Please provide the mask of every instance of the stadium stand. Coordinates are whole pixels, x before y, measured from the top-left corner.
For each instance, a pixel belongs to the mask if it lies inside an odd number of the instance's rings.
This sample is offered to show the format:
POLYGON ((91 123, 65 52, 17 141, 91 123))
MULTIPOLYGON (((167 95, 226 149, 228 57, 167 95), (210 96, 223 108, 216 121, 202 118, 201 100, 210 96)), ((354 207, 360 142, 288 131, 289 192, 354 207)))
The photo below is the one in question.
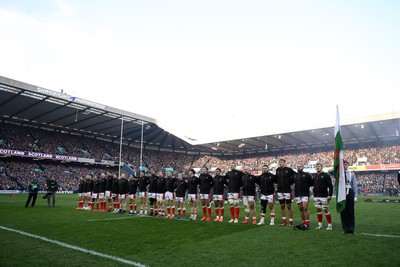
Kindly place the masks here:
MULTIPOLYGON (((117 161, 119 148, 117 144, 59 133, 49 132, 43 130, 1 122, 0 129, 0 149, 7 149, 45 153, 64 154, 71 156, 101 159, 110 159, 117 161), (83 154, 83 150, 89 152, 83 154)), ((198 168, 205 166, 212 168, 219 167, 226 171, 230 162, 234 162, 239 166, 249 166, 256 171, 261 170, 262 164, 269 164, 273 171, 280 158, 286 158, 288 166, 295 168, 297 162, 304 162, 307 168, 313 168, 316 162, 321 162, 328 167, 333 165, 332 151, 318 150, 294 153, 284 153, 230 156, 195 155, 148 150, 143 153, 143 166, 149 169, 153 168, 158 170, 168 168, 185 172, 194 167, 198 168)), ((93 164, 89 166, 77 163, 68 163, 64 161, 44 160, 38 161, 16 157, 7 157, 0 160, 0 172, 1 176, 0 189, 25 189, 31 176, 36 175, 41 179, 42 172, 52 176, 59 180, 61 190, 72 191, 76 190, 79 177, 93 171, 104 172, 110 168, 116 171, 116 167, 93 164)), ((365 166, 381 164, 400 164, 400 146, 393 145, 373 147, 369 144, 358 148, 345 150, 345 156, 355 166, 360 165, 365 166), (360 163, 359 157, 367 160, 360 163)), ((361 194, 377 194, 398 195, 398 184, 394 172, 371 171, 371 172, 358 172, 359 188, 361 194)), ((132 147, 123 146, 122 155, 123 161, 128 163, 133 169, 138 170, 140 164, 139 159, 140 149, 132 147)), ((39 180, 43 186, 44 181, 39 180)))
MULTIPOLYGON (((314 129, 297 129, 291 132, 279 133, 271 133, 267 135, 195 145, 187 141, 197 141, 189 137, 179 138, 160 127, 156 119, 111 107, 80 98, 0 76, 0 189, 9 188, 24 189, 29 175, 45 172, 55 176, 61 181, 61 188, 74 189, 80 176, 94 170, 99 171, 116 168, 119 162, 120 144, 122 140, 121 160, 135 170, 140 167, 159 169, 171 168, 175 171, 187 172, 192 167, 199 168, 204 166, 226 170, 230 162, 236 162, 237 166, 249 166, 257 173, 266 162, 274 171, 279 158, 286 158, 288 166, 294 168, 298 162, 303 162, 308 172, 312 172, 316 162, 320 162, 329 169, 333 164, 333 128, 329 123, 314 129), (143 147, 142 159, 140 159, 141 151, 143 147)), ((398 188, 394 173, 400 170, 400 139, 399 135, 400 113, 393 112, 359 119, 350 120, 342 124, 342 136, 345 146, 345 156, 352 164, 352 170, 358 173, 361 192, 371 194, 394 194, 398 188)))

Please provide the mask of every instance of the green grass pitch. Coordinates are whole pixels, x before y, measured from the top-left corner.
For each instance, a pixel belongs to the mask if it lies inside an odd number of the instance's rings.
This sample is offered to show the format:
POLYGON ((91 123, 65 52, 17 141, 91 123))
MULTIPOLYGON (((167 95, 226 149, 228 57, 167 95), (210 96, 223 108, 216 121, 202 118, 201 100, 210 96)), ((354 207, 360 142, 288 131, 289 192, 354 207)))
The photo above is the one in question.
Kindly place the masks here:
MULTIPOLYGON (((400 203, 384 203, 364 202, 365 197, 360 197, 356 205, 356 236, 342 234, 339 215, 334 209, 334 201, 331 204, 334 231, 315 230, 316 224, 315 208, 310 202, 311 231, 299 231, 289 227, 228 224, 229 216, 229 207, 225 205, 225 219, 223 223, 171 220, 167 219, 74 210, 77 205, 77 195, 57 195, 57 208, 47 208, 46 202, 39 194, 35 208, 23 208, 28 195, 22 194, 12 198, 7 195, 0 195, 0 248, 0 266, 129 266, 118 261, 79 251, 32 237, 9 231, 3 228, 9 228, 118 258, 148 266, 338 266, 400 266, 400 203)), ((295 224, 300 222, 298 207, 293 202, 295 224)), ((280 208, 276 203, 276 224, 280 223, 280 208)), ((260 209, 257 205, 258 220, 260 209)))

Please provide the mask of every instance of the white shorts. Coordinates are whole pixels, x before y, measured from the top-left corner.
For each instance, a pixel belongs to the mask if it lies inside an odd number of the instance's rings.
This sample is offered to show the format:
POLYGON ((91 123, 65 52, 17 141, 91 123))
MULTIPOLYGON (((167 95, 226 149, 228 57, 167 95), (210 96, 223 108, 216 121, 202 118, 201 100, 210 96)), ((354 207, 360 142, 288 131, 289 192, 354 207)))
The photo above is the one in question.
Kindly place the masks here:
POLYGON ((127 194, 118 194, 118 198, 123 200, 126 199, 127 194))
POLYGON ((78 193, 78 197, 80 197, 84 196, 84 193, 78 193))
POLYGON ((283 200, 283 199, 287 200, 291 200, 291 193, 284 193, 278 192, 277 194, 278 200, 283 200))
POLYGON ((213 195, 213 200, 224 200, 224 195, 220 194, 222 195, 213 195))
POLYGON ((328 205, 328 202, 326 197, 314 197, 314 201, 315 205, 328 205))
POLYGON ((106 198, 110 198, 111 196, 111 191, 107 190, 105 192, 105 196, 106 198))
POLYGON ((85 191, 84 196, 89 197, 93 196, 92 195, 92 192, 86 192, 85 191))
POLYGON ((228 192, 228 199, 239 199, 240 197, 240 193, 232 193, 228 192))
POLYGON ((91 199, 92 198, 93 199, 97 199, 98 197, 98 193, 92 193, 91 199))
POLYGON ((210 199, 210 194, 204 194, 200 193, 199 196, 200 201, 202 199, 210 199))
POLYGON ((270 203, 274 203, 274 194, 267 195, 261 194, 260 199, 263 200, 267 200, 269 204, 270 203))
POLYGON ((146 198, 147 194, 147 192, 145 191, 141 192, 139 192, 139 197, 142 198, 146 198))
POLYGON ((255 197, 253 196, 246 196, 248 195, 242 197, 244 203, 246 201, 251 202, 255 202, 255 197))
POLYGON ((133 200, 136 199, 136 194, 129 194, 129 198, 133 200))
POLYGON ((105 193, 103 192, 101 193, 99 193, 99 197, 100 199, 104 199, 105 197, 105 193))
POLYGON ((196 194, 188 194, 188 198, 190 202, 196 202, 198 199, 198 195, 196 194))
POLYGON ((183 203, 185 201, 185 197, 177 197, 176 196, 175 201, 179 203, 183 203))
POLYGON ((166 198, 165 197, 164 193, 157 193, 156 199, 158 200, 156 201, 162 201, 166 198))
POLYGON ((295 197, 296 204, 297 202, 298 204, 304 202, 309 202, 309 197, 307 196, 304 196, 300 197, 295 197))
POLYGON ((150 200, 151 198, 156 199, 157 197, 157 193, 150 193, 149 191, 148 195, 150 200))
POLYGON ((166 201, 170 200, 174 200, 174 193, 169 191, 168 190, 165 194, 165 200, 168 200, 166 201))

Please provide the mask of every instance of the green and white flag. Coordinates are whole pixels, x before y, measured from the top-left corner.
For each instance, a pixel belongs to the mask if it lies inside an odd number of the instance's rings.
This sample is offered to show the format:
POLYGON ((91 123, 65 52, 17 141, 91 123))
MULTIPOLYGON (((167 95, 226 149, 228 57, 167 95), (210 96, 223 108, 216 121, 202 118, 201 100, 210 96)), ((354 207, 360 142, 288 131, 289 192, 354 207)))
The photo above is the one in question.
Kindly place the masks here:
POLYGON ((337 105, 337 110, 335 130, 334 134, 335 138, 334 162, 334 173, 335 183, 336 199, 337 203, 336 208, 337 212, 341 212, 345 209, 346 201, 346 185, 344 167, 344 158, 343 143, 341 133, 339 114, 339 110, 337 105))

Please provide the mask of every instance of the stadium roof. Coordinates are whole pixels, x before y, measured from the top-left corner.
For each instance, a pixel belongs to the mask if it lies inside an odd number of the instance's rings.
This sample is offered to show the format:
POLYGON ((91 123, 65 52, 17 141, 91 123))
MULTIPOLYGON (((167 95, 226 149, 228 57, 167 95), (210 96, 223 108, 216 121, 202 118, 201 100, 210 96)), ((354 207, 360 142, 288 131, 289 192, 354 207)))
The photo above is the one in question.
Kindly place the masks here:
MULTIPOLYGON (((118 109, 69 95, 0 76, 0 117, 2 121, 72 134, 76 134, 119 143, 121 131, 121 118, 124 117, 123 130, 123 143, 132 146, 140 146, 143 123, 143 144, 144 148, 166 151, 171 151, 187 153, 199 153, 219 155, 226 154, 238 154, 276 152, 324 147, 333 148, 333 126, 299 130, 290 132, 232 140, 224 140, 207 144, 193 145, 160 127, 156 119, 118 109)), ((344 144, 386 143, 384 142, 400 144, 399 130, 400 126, 400 112, 395 112, 341 123, 344 144)))

